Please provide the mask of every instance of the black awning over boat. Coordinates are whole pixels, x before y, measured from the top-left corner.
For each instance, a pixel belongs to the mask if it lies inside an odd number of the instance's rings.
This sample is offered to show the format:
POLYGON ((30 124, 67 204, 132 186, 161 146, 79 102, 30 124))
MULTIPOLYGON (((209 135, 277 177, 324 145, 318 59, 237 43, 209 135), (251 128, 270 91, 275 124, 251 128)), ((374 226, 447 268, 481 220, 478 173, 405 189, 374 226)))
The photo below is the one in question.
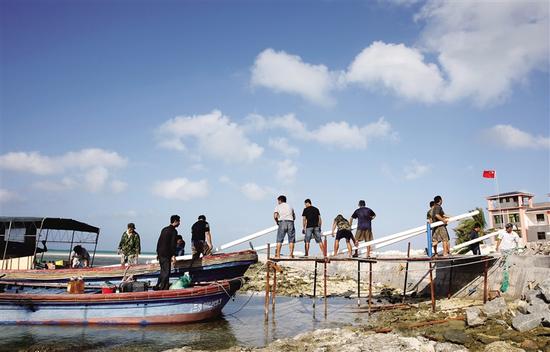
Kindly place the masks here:
POLYGON ((47 217, 43 218, 37 217, 0 217, 0 229, 5 230, 9 229, 11 223, 11 228, 26 228, 33 227, 36 229, 43 229, 76 231, 94 233, 99 234, 99 228, 76 220, 63 218, 53 218, 47 217))

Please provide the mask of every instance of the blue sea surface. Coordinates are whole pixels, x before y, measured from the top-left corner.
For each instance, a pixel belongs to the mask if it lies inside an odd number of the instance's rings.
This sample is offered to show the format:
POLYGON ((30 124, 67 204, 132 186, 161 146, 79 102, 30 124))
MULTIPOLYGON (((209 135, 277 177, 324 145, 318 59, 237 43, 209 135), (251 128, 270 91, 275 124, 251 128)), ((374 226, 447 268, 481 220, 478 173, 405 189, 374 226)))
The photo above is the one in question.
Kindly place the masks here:
POLYGON ((264 297, 256 293, 241 293, 229 302, 224 309, 221 317, 212 321, 190 324, 146 326, 16 326, 4 325, 0 327, 0 351, 159 351, 188 345, 194 349, 215 350, 228 348, 233 346, 262 347, 276 339, 294 336, 298 334, 320 328, 336 327, 345 325, 366 323, 368 319, 367 313, 355 310, 356 300, 341 298, 334 298, 328 300, 327 320, 324 316, 324 305, 322 300, 317 300, 317 307, 313 310, 312 299, 304 298, 277 297, 275 313, 270 312, 268 322, 264 318, 264 297))

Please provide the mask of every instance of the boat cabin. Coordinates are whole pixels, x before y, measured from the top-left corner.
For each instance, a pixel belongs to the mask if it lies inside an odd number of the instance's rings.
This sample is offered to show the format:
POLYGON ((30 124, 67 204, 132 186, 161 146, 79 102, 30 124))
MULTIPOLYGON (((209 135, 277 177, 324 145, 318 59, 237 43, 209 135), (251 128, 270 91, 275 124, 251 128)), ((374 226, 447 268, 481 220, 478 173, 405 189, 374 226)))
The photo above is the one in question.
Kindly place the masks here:
POLYGON ((67 251, 67 262, 75 244, 87 244, 86 248, 90 250, 91 264, 93 265, 99 234, 99 228, 72 219, 41 217, 0 217, 0 270, 26 270, 38 268, 43 261, 44 253, 52 249, 56 251, 67 251), (91 250, 93 245, 93 254, 91 250))

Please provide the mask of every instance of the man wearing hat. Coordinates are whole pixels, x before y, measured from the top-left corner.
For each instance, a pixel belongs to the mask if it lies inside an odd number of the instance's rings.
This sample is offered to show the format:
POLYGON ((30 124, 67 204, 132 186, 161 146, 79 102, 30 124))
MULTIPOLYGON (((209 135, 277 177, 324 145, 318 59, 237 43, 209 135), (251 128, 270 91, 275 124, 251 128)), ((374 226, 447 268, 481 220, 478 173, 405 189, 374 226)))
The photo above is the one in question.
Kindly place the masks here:
POLYGON ((520 239, 518 235, 513 230, 513 224, 509 223, 505 225, 505 231, 500 230, 497 236, 496 250, 498 253, 499 249, 502 253, 509 252, 519 247, 520 239))
POLYGON ((132 264, 137 264, 139 255, 141 251, 140 240, 140 236, 135 230, 135 224, 130 222, 127 226, 127 230, 123 233, 118 247, 118 252, 121 256, 121 265, 124 265, 125 263, 132 264))
POLYGON ((206 220, 205 215, 200 215, 197 222, 192 225, 192 236, 191 240, 192 244, 192 251, 193 259, 198 259, 202 253, 203 256, 210 254, 213 247, 212 242, 209 224, 206 220))

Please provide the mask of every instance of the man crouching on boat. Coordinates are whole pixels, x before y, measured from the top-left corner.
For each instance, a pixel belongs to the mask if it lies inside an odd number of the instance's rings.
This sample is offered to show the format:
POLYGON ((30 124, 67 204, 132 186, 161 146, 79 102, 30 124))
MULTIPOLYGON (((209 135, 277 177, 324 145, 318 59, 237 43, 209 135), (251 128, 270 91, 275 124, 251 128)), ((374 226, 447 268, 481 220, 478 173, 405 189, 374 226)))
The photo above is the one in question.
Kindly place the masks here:
POLYGON ((192 251, 193 259, 198 259, 202 253, 203 256, 210 254, 213 247, 212 242, 210 228, 209 224, 206 220, 205 215, 200 215, 197 222, 192 225, 192 236, 191 240, 192 244, 192 251))
POLYGON ((90 260, 90 256, 87 250, 83 247, 79 245, 78 245, 73 248, 73 251, 71 255, 71 264, 72 268, 82 268, 89 267, 90 260))
POLYGON ((170 285, 169 280, 171 269, 171 262, 175 263, 176 259, 175 253, 177 240, 176 240, 178 233, 176 229, 180 224, 180 217, 177 215, 172 215, 170 219, 170 225, 162 229, 157 244, 157 256, 160 266, 160 272, 157 284, 154 288, 154 290, 168 290, 170 285))

